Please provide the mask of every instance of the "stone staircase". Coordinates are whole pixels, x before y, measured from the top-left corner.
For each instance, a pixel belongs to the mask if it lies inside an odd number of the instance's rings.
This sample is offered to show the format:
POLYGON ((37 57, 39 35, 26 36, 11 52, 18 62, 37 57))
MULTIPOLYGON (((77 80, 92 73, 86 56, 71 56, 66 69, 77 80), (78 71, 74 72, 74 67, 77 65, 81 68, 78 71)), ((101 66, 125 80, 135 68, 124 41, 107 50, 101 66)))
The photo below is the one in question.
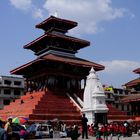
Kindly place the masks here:
MULTIPOLYGON (((66 94, 66 92, 64 91, 59 91, 61 90, 57 91, 41 91, 30 93, 26 93, 26 95, 21 96, 20 99, 15 100, 15 102, 11 102, 10 104, 11 105, 5 106, 3 110, 0 110, 0 116, 3 118, 7 118, 13 116, 24 116, 29 118, 29 121, 34 122, 39 122, 51 120, 56 119, 60 120, 66 123, 67 124, 75 124, 73 123, 79 124, 81 123, 80 118, 81 120, 81 112, 74 104, 66 94), (21 104, 21 99, 24 102, 22 103, 21 104)), ((116 108, 109 104, 107 104, 107 105, 109 109, 108 116, 108 120, 111 121, 124 121, 130 119, 135 119, 125 114, 127 113, 116 108)), ((80 99, 82 99, 82 95, 80 92, 80 99)), ((79 98, 78 94, 77 95, 79 98)))
POLYGON ((10 105, 6 106, 5 106, 3 110, 0 110, 0 116, 3 118, 5 118, 17 116, 22 116, 29 117, 29 114, 32 114, 33 110, 34 109, 36 104, 38 104, 38 100, 39 102, 42 96, 43 98, 44 92, 38 92, 34 93, 30 94, 31 93, 25 93, 27 94, 20 97, 20 98, 15 100, 15 102, 11 102, 10 105), (20 102, 23 101, 23 103, 20 102))
POLYGON ((66 124, 71 123, 75 123, 80 122, 81 116, 80 112, 76 106, 74 105, 66 94, 65 92, 61 91, 57 92, 47 91, 47 92, 38 103, 35 107, 35 109, 33 109, 33 113, 30 115, 29 116, 30 120, 35 121, 41 121, 52 120, 56 118, 66 123, 66 124))
POLYGON ((107 106, 109 109, 108 115, 107 116, 109 121, 125 121, 131 119, 132 119, 132 117, 127 115, 128 114, 124 111, 122 111, 118 109, 117 108, 112 106, 111 104, 107 104, 107 106))
POLYGON ((39 122, 51 120, 51 121, 57 118, 57 119, 62 121, 66 123, 67 125, 77 123, 75 124, 79 124, 81 123, 80 118, 81 120, 81 114, 77 107, 74 105, 64 91, 45 91, 47 92, 40 91, 29 94, 31 93, 26 93, 26 95, 21 96, 21 98, 16 100, 15 102, 10 103, 10 105, 9 106, 5 106, 3 110, 0 110, 0 116, 3 117, 18 116, 23 116, 28 117, 30 122, 39 122), (24 102, 22 103, 21 104, 21 99, 24 102))

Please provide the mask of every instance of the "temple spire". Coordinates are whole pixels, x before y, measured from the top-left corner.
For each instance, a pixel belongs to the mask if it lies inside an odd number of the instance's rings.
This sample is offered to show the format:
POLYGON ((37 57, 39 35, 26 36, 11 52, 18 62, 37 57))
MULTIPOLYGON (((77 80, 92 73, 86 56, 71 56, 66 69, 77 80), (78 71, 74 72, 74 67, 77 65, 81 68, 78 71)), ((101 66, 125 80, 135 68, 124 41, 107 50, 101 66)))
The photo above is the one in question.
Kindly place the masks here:
POLYGON ((58 18, 58 11, 56 10, 54 14, 54 17, 58 18))
POLYGON ((87 77, 86 86, 84 92, 84 99, 83 110, 82 110, 86 115, 89 121, 89 124, 91 124, 95 122, 107 123, 107 115, 108 109, 105 102, 105 94, 101 83, 100 82, 100 81, 94 69, 95 68, 91 68, 91 69, 88 76, 87 77))

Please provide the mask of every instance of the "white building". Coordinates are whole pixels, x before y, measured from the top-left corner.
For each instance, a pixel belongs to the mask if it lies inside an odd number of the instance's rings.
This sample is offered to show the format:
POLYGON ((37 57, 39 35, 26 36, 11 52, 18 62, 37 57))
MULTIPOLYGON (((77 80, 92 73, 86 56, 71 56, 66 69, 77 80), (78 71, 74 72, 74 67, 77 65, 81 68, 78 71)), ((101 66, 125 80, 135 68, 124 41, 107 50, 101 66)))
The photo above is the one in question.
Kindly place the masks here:
POLYGON ((22 95, 24 94, 24 78, 17 77, 11 76, 0 76, 0 109, 2 109, 5 105, 9 105, 11 101, 13 101, 18 98, 22 95))

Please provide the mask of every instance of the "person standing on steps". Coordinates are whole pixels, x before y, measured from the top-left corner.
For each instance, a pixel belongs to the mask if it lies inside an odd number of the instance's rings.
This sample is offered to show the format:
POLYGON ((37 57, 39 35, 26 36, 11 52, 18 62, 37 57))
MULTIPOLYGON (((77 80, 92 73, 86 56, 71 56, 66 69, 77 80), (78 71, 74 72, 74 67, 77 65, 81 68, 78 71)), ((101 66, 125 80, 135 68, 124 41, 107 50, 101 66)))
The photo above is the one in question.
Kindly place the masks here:
POLYGON ((88 123, 87 125, 88 120, 85 115, 84 113, 81 119, 82 123, 82 138, 83 140, 85 135, 86 139, 88 139, 88 123))

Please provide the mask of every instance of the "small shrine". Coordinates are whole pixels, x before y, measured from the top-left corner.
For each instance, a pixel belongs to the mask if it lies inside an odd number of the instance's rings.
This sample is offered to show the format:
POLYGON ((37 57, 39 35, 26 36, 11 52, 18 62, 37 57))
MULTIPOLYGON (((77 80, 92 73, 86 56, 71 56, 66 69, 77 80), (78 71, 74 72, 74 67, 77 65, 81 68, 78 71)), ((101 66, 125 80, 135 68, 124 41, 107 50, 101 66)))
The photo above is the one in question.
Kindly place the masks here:
POLYGON ((89 121, 89 125, 90 124, 97 122, 95 123, 101 123, 106 124, 107 122, 107 113, 109 109, 108 108, 106 104, 105 97, 105 95, 103 87, 99 80, 98 76, 97 76, 95 71, 92 67, 89 74, 87 77, 86 86, 84 92, 84 101, 83 110, 82 110, 86 115, 89 121))

